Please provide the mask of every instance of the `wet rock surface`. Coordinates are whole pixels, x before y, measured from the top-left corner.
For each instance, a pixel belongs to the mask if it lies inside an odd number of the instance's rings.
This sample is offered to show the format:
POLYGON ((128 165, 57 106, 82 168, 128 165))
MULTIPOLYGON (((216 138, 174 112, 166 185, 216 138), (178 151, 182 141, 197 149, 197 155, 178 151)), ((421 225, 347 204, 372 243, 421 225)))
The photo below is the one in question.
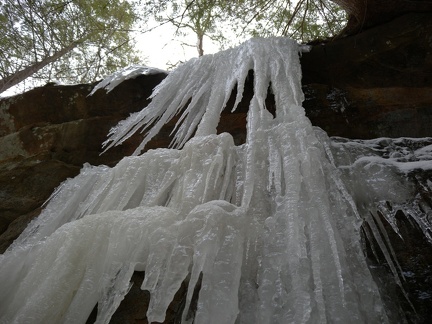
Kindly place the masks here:
POLYGON ((385 24, 353 36, 335 40, 329 43, 313 46, 309 53, 304 53, 301 59, 303 74, 303 83, 306 99, 303 105, 313 124, 322 127, 329 135, 352 138, 401 137, 401 136, 424 137, 431 135, 432 105, 432 13, 412 13, 397 18, 385 24))
POLYGON ((390 323, 428 323, 432 315, 430 307, 432 300, 432 156, 432 137, 416 138, 381 138, 370 140, 352 140, 333 136, 331 145, 335 160, 349 192, 353 195, 360 213, 364 221, 361 228, 361 233, 370 269, 381 290, 381 294, 390 312, 390 323), (383 189, 390 193, 387 197, 383 194, 374 193, 383 189), (376 177, 372 177, 368 172, 376 173, 376 177), (346 156, 347 151, 351 152, 347 160, 346 156), (353 173, 358 173, 357 177, 353 177, 353 173), (380 172, 385 169, 391 172, 380 172), (369 179, 364 182, 362 178, 369 179))

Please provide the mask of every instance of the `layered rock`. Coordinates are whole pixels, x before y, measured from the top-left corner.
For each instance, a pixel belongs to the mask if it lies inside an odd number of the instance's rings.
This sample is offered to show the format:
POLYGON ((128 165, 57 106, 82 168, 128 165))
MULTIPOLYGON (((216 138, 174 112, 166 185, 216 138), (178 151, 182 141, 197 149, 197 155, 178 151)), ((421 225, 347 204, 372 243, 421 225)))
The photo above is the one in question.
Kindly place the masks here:
POLYGON ((124 156, 132 153, 140 140, 139 135, 122 145, 113 149, 107 154, 102 154, 102 143, 106 138, 109 129, 133 112, 140 110, 148 104, 148 100, 153 88, 167 75, 161 74, 142 76, 126 81, 107 94, 105 90, 99 90, 93 96, 88 96, 95 85, 57 86, 53 85, 37 88, 23 94, 0 100, 0 249, 2 253, 19 234, 33 217, 37 216, 43 203, 47 200, 57 186, 67 178, 76 176, 84 163, 96 165, 104 164, 113 166, 124 156))
POLYGON ((401 137, 424 137, 432 135, 431 123, 432 115, 432 13, 419 13, 405 15, 385 24, 350 37, 335 40, 329 43, 313 46, 309 53, 304 53, 301 59, 303 74, 304 91, 306 96, 304 106, 312 123, 321 127, 331 136, 340 136, 352 138, 401 137))

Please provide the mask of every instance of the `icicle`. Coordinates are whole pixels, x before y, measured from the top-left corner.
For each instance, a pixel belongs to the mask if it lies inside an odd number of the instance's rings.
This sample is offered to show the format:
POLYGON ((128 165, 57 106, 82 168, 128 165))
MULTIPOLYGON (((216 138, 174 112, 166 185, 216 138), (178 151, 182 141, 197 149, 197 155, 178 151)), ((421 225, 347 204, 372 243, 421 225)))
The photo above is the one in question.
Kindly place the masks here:
POLYGON ((106 148, 119 144, 140 129, 148 133, 134 154, 139 154, 149 140, 174 116, 179 115, 173 145, 182 150, 167 149, 151 150, 142 155, 125 158, 113 168, 85 166, 79 176, 64 183, 39 216, 0 260, 0 282, 7 292, 0 297, 0 320, 16 323, 32 319, 32 323, 58 322, 71 323, 84 322, 94 305, 99 304, 97 323, 108 323, 117 306, 129 289, 129 280, 134 270, 146 271, 142 288, 150 291, 151 298, 147 316, 149 321, 163 321, 168 306, 183 281, 189 280, 183 323, 378 323, 388 322, 377 289, 369 272, 361 248, 356 206, 335 167, 337 156, 331 160, 327 150, 300 106, 303 99, 298 44, 286 38, 252 39, 236 48, 188 62, 171 73, 154 91, 150 105, 122 122, 112 130, 106 148), (236 147, 230 134, 215 135, 220 115, 236 85, 237 95, 234 110, 242 98, 245 80, 250 70, 254 72, 254 91, 247 118, 247 139, 244 145, 236 147), (270 84, 275 98, 276 117, 266 110, 265 101, 270 84), (199 282, 199 295, 193 293, 199 282), (191 305, 196 303, 195 314, 191 305))
POLYGON ((390 268, 395 278, 396 283, 397 283, 402 287, 400 279, 401 278, 405 280, 403 273, 396 256, 387 233, 381 221, 379 214, 373 211, 371 211, 372 218, 368 220, 368 225, 370 221, 375 240, 379 243, 380 248, 383 253, 390 268), (387 247, 385 244, 381 237, 384 237, 384 239, 387 244, 387 247), (378 224, 378 228, 376 227, 375 222, 378 224), (397 268, 399 271, 398 273, 397 268))
POLYGON ((155 74, 166 73, 166 71, 155 68, 144 66, 139 66, 133 65, 121 70, 117 71, 100 82, 95 86, 88 96, 92 96, 97 90, 102 89, 106 89, 107 94, 108 93, 125 80, 132 79, 140 75, 150 75, 155 74))

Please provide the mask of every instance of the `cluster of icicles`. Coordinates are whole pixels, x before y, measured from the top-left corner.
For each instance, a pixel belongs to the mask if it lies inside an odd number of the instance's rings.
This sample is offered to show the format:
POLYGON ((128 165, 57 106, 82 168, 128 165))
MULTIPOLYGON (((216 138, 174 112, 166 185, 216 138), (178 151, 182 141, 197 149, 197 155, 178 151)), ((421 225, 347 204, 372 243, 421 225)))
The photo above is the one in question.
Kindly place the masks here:
POLYGON ((155 89, 151 104, 118 125, 110 137, 111 145, 120 143, 142 127, 146 128, 147 136, 137 152, 176 114, 181 113, 173 145, 183 149, 160 149, 125 158, 113 168, 86 165, 76 178, 68 180, 55 192, 42 213, 0 258, 0 323, 85 323, 94 306, 98 304, 97 323, 107 323, 130 288, 130 279, 134 271, 145 271, 145 279, 141 288, 150 291, 151 299, 147 314, 149 322, 163 322, 169 304, 185 279, 189 277, 183 323, 386 323, 387 317, 377 289, 366 264, 359 237, 360 216, 334 165, 325 134, 313 128, 302 107, 301 74, 298 44, 286 38, 252 39, 236 48, 190 61, 174 71, 155 89), (250 103, 247 121, 247 139, 245 145, 235 146, 230 134, 215 135, 220 116, 233 89, 237 87, 237 104, 241 101, 245 80, 250 70, 254 70, 254 95, 250 103), (265 103, 269 85, 274 95, 277 109, 275 117, 266 110, 265 103), (193 292, 199 280, 201 285, 195 311, 189 313, 193 292))

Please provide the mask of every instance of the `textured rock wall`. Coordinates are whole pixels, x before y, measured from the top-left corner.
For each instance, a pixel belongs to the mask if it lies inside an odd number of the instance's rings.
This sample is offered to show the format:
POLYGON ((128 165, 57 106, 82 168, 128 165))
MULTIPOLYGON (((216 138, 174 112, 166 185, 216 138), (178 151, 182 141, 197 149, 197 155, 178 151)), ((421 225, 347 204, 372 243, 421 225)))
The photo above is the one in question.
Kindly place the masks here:
MULTIPOLYGON (((113 165, 124 156, 132 153, 141 139, 139 133, 121 146, 116 147, 101 155, 101 143, 105 140, 109 129, 130 114, 146 106, 151 91, 166 75, 141 76, 124 82, 107 95, 104 90, 100 90, 90 97, 86 97, 95 85, 49 86, 38 88, 21 95, 0 100, 0 252, 4 251, 7 247, 21 232, 30 220, 39 214, 42 204, 62 181, 77 174, 84 163, 113 165)), ((432 14, 409 14, 362 33, 325 44, 314 45, 311 51, 302 55, 303 81, 306 113, 313 123, 333 135, 351 138, 399 137, 403 136, 422 137, 432 136, 432 14)), ((397 254, 413 268, 419 264, 418 277, 409 277, 406 281, 415 281, 408 290, 414 293, 424 287, 430 273, 430 247, 423 239, 411 240, 406 239, 399 245, 395 237, 397 254)), ((247 107, 252 95, 253 73, 247 81, 244 99, 236 113, 229 114, 231 99, 217 131, 232 133, 237 144, 244 142, 247 107)), ((145 322, 145 303, 137 305, 137 299, 128 296, 111 322, 145 322)), ((169 144, 169 136, 174 120, 149 144, 148 148, 165 147, 169 144)), ((173 301, 171 322, 175 322, 182 296, 173 301)), ((410 227, 405 227, 407 232, 414 231, 409 237, 421 237, 410 227)), ((132 293, 145 297, 145 292, 133 288, 132 293)), ((136 274, 133 279, 139 284, 143 274, 136 274)), ((272 96, 268 97, 267 107, 272 110, 272 96)), ((421 307, 427 316, 426 301, 421 307)))
POLYGON ((422 137, 432 136, 432 13, 419 13, 405 15, 385 24, 353 36, 335 40, 329 43, 314 46, 310 52, 304 54, 301 60, 303 72, 303 81, 306 98, 304 106, 312 123, 321 127, 331 135, 353 138, 399 137, 403 136, 422 137))
POLYGON ((125 155, 130 155, 137 145, 140 138, 136 136, 123 145, 110 150, 109 154, 101 154, 101 144, 106 138, 109 129, 133 112, 140 110, 147 105, 152 89, 167 75, 159 75, 141 76, 133 80, 127 80, 108 94, 103 90, 99 90, 93 96, 87 97, 94 85, 55 86, 51 85, 34 89, 24 94, 0 100, 0 252, 4 251, 26 226, 28 221, 39 214, 41 206, 62 181, 77 174, 84 163, 114 165, 125 155))

